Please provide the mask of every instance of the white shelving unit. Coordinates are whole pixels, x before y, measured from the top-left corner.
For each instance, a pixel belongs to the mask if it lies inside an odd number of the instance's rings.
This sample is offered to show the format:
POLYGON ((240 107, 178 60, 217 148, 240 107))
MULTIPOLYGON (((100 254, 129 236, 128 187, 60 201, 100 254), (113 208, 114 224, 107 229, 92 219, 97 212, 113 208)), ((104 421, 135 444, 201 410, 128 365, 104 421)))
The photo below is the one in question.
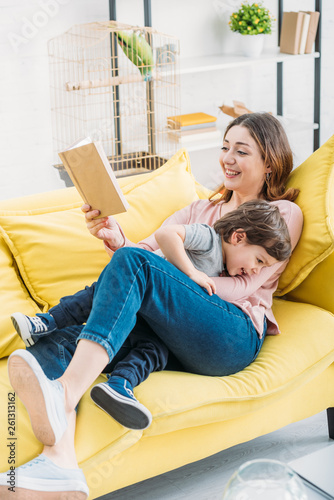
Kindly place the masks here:
MULTIPOLYGON (((277 86, 276 90, 277 100, 277 118, 281 120, 287 132, 294 131, 313 131, 313 150, 319 148, 320 126, 320 71, 321 49, 321 28, 322 0, 315 0, 315 10, 320 12, 320 18, 315 45, 315 52, 310 54, 294 55, 279 53, 279 46, 263 53, 258 57, 254 58, 237 55, 222 55, 195 57, 185 58, 180 60, 180 75, 186 75, 212 72, 212 71, 275 63, 277 70, 276 74, 277 80, 277 86), (289 61, 297 61, 300 60, 314 60, 314 115, 313 122, 306 123, 294 120, 290 120, 282 116, 283 114, 283 64, 289 61)), ((215 141, 185 145, 189 151, 198 151, 216 147, 220 145, 215 141)), ((278 33, 281 33, 281 26, 283 15, 283 6, 284 0, 277 0, 278 6, 278 33)))
MULTIPOLYGON (((320 76, 321 46, 321 30, 322 0, 314 0, 315 4, 315 10, 320 12, 320 18, 315 45, 315 52, 311 54, 295 55, 284 54, 279 52, 279 47, 266 51, 258 57, 254 58, 250 58, 239 55, 220 55, 180 58, 180 76, 193 74, 208 73, 215 71, 258 65, 271 64, 276 64, 276 76, 277 86, 276 90, 277 104, 277 118, 281 120, 287 131, 313 131, 313 146, 314 150, 319 147, 320 125, 320 76), (294 120, 290 120, 283 116, 283 66, 286 61, 308 60, 314 61, 315 72, 314 87, 314 123, 311 122, 307 123, 294 120)), ((179 143, 179 147, 186 147, 189 152, 199 152, 210 149, 221 146, 221 141, 213 140, 209 140, 199 143, 200 142, 179 143)), ((152 26, 151 4, 151 0, 143 0, 144 10, 144 26, 152 26)), ((283 14, 283 8, 284 0, 277 0, 278 8, 278 35, 281 31, 281 25, 283 14)), ((116 0, 109 0, 110 20, 116 20, 116 0)), ((286 11, 290 7, 286 5, 286 11)), ((289 0, 285 0, 287 5, 289 0)))
MULTIPOLYGON (((183 58, 180 59, 180 75, 187 75, 199 73, 205 73, 227 69, 258 65, 268 64, 272 63, 274 64, 300 60, 314 60, 320 57, 320 52, 315 52, 310 54, 294 55, 285 54, 279 52, 279 47, 276 49, 266 51, 256 58, 246 57, 239 55, 219 55, 195 57, 183 58)), ((296 120, 290 120, 282 116, 275 115, 283 124, 287 132, 292 131, 303 131, 316 130, 320 127, 318 123, 308 122, 304 122, 296 120)), ((180 147, 186 147, 189 152, 200 151, 206 149, 216 148, 221 145, 221 141, 206 141, 184 144, 180 144, 180 147)))
POLYGON ((259 64, 283 62, 288 61, 293 59, 295 61, 299 59, 311 59, 320 58, 320 52, 315 52, 311 54, 295 55, 284 54, 279 52, 279 49, 265 52, 258 57, 254 58, 241 56, 242 55, 223 55, 207 56, 186 58, 180 59, 180 74, 193 74, 203 72, 213 71, 236 67, 248 66, 252 66, 255 64, 259 64))

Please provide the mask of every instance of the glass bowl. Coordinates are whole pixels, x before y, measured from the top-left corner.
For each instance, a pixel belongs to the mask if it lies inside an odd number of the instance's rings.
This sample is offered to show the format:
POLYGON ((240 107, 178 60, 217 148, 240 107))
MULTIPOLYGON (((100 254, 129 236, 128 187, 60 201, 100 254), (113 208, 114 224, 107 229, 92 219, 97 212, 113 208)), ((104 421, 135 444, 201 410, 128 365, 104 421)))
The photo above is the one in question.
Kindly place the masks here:
POLYGON ((258 459, 244 463, 231 477, 225 489, 223 496, 223 500, 308 500, 303 483, 297 474, 286 464, 276 460, 258 459))

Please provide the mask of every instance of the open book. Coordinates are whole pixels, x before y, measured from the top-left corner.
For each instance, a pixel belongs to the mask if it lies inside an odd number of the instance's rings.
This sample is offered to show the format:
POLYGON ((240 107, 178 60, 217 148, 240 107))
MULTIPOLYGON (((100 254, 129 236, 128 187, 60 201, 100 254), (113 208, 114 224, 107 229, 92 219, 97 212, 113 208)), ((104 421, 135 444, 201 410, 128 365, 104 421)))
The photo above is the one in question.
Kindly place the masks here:
POLYGON ((123 194, 100 141, 94 142, 88 137, 77 142, 59 154, 66 170, 85 203, 89 204, 92 208, 100 211, 98 218, 124 212, 128 209, 129 205, 123 194))

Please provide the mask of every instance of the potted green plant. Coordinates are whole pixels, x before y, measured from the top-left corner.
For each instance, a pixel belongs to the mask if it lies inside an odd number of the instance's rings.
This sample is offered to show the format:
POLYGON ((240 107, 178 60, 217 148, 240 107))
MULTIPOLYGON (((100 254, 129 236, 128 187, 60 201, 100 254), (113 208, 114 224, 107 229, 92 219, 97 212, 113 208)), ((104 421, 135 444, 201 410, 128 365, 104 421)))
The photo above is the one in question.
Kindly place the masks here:
POLYGON ((230 17, 229 26, 232 31, 238 33, 241 43, 241 49, 244 55, 249 56, 258 56, 261 52, 263 48, 264 39, 263 35, 272 33, 272 28, 274 19, 267 8, 260 3, 242 3, 238 11, 234 12, 230 17))

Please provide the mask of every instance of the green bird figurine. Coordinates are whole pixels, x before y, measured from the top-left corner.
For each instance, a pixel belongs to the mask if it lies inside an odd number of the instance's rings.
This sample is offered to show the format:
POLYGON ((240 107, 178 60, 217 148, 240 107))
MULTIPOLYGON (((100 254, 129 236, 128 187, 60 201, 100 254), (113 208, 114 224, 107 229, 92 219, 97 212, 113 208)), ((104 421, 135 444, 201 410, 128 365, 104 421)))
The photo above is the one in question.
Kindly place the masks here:
POLYGON ((125 54, 133 64, 135 64, 138 68, 145 81, 151 80, 152 76, 152 72, 154 64, 153 58, 153 54, 151 46, 150 46, 142 35, 134 33, 128 33, 124 31, 117 31, 117 38, 120 46, 125 54))

